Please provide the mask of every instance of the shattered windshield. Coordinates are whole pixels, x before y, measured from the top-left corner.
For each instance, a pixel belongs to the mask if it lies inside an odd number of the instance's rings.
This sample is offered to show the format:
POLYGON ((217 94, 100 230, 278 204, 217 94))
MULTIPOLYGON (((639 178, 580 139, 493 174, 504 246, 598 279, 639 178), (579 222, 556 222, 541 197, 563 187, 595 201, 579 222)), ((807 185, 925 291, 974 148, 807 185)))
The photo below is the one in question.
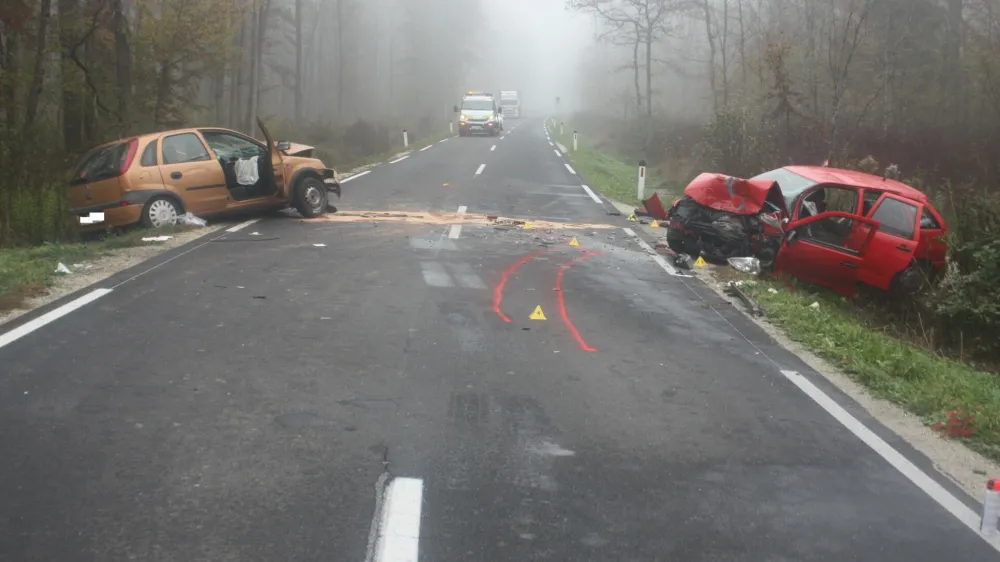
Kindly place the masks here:
POLYGON ((759 175, 750 179, 763 179, 777 182, 783 197, 785 201, 786 207, 791 212, 794 206, 794 202, 798 195, 807 189, 818 183, 814 181, 792 172, 784 168, 779 168, 759 175))

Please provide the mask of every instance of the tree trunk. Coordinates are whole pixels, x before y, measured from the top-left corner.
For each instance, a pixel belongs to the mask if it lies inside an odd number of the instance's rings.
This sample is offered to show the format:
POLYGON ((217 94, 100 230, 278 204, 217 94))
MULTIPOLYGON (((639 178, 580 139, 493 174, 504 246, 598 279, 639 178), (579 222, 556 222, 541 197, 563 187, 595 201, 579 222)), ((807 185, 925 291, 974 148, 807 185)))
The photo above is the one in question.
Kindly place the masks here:
POLYGON ((303 45, 304 39, 302 25, 304 0, 295 0, 295 37, 296 59, 296 75, 294 107, 296 124, 301 124, 303 120, 303 106, 304 72, 303 45))
POLYGON ((729 0, 722 0, 723 4, 721 39, 721 58, 722 66, 721 68, 723 96, 723 107, 726 108, 729 104, 729 83, 728 76, 729 72, 728 55, 728 38, 729 34, 728 30, 729 18, 729 0))
POLYGON ((132 127, 130 108, 132 81, 132 56, 128 33, 128 24, 123 0, 113 0, 113 17, 117 71, 118 116, 122 129, 122 133, 127 133, 132 127))
POLYGON ((260 7, 255 5, 253 9, 252 16, 250 51, 251 55, 249 63, 250 65, 250 78, 248 86, 248 96, 245 121, 242 131, 254 137, 255 126, 254 123, 257 117, 259 71, 260 67, 259 62, 260 51, 258 45, 260 35, 259 30, 261 24, 260 17, 260 7))
POLYGON ((653 37, 653 32, 651 28, 647 27, 646 31, 645 46, 645 62, 646 84, 646 107, 647 117, 652 117, 652 59, 653 37))
POLYGON ((712 101, 713 113, 717 114, 719 110, 717 86, 716 85, 716 73, 715 62, 716 50, 715 37, 712 30, 711 8, 709 4, 709 0, 702 0, 702 4, 706 29, 706 36, 708 41, 709 51, 709 78, 712 101))
POLYGON ((244 17, 241 23, 238 39, 238 44, 240 56, 238 60, 233 64, 229 79, 230 89, 229 126, 235 129, 240 129, 241 103, 241 96, 243 77, 243 69, 246 63, 246 30, 248 23, 248 18, 244 17))
POLYGON ((639 51, 641 43, 641 35, 638 23, 635 23, 635 40, 633 44, 633 70, 634 86, 636 99, 637 117, 642 110, 643 105, 642 100, 642 94, 640 78, 640 74, 639 51))
POLYGON ((36 41, 36 48, 34 65, 31 82, 26 101, 26 107, 23 124, 22 139, 27 139, 36 117, 44 83, 45 55, 47 44, 48 27, 51 15, 51 0, 41 0, 39 11, 39 17, 36 41))
POLYGON ((60 30, 60 41, 61 65, 62 71, 60 75, 61 86, 61 110, 62 130, 65 150, 71 154, 79 153, 84 146, 83 131, 83 97, 81 93, 82 89, 78 81, 79 71, 75 69, 69 53, 76 39, 73 35, 73 31, 80 17, 80 10, 76 0, 59 0, 58 7, 60 18, 59 26, 60 30))
POLYGON ((343 0, 336 0, 337 24, 337 41, 338 45, 337 50, 337 119, 343 119, 343 113, 344 81, 343 78, 344 56, 344 50, 343 33, 344 29, 343 20, 343 0))

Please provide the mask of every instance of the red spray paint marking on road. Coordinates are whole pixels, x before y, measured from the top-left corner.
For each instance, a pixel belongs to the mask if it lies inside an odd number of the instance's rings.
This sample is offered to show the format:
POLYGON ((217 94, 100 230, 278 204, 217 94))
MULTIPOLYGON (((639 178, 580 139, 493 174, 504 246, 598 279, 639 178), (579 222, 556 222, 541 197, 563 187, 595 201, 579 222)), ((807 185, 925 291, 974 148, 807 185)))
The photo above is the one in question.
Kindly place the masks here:
POLYGON ((503 297, 503 290, 510 276, 526 263, 541 254, 547 251, 547 247, 535 251, 523 257, 517 262, 509 268, 503 272, 500 283, 494 289, 493 309, 496 313, 503 321, 509 323, 513 321, 504 314, 501 308, 503 297))
POLYGON ((566 307, 564 293, 562 287, 562 282, 565 272, 573 265, 591 258, 599 254, 598 253, 584 250, 584 255, 579 256, 560 265, 557 275, 555 288, 557 295, 559 310, 562 319, 582 349, 589 352, 595 352, 598 350, 588 345, 570 319, 566 307))

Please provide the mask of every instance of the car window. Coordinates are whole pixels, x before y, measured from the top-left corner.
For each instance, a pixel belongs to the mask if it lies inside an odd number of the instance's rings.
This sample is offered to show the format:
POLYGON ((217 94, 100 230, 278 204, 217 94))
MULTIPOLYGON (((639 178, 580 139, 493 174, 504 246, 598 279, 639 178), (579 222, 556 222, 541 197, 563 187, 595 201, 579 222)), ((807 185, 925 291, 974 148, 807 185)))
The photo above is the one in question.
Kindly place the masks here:
POLYGON ((777 182, 781 193, 785 201, 785 208, 791 211, 795 201, 802 192, 816 185, 816 182, 783 168, 779 168, 761 174, 750 179, 763 179, 777 182))
POLYGON ((144 167, 157 166, 157 161, 156 152, 158 145, 158 139, 154 139, 144 150, 141 158, 140 165, 144 167))
POLYGON ((488 111, 492 106, 492 102, 488 100, 474 99, 467 99, 462 102, 462 109, 466 110, 481 111, 488 111))
MULTIPOLYGON (((831 211, 838 211, 846 213, 856 214, 859 194, 857 189, 841 187, 822 187, 808 193, 799 204, 799 219, 831 211)), ((851 235, 854 223, 852 219, 835 217, 823 219, 810 223, 804 227, 802 235, 804 238, 846 249, 854 250, 851 235)))
POLYGON ((210 156, 199 138, 194 133, 185 133, 166 137, 163 141, 163 164, 172 164, 210 160, 210 156))
POLYGON ((912 239, 914 234, 917 206, 892 198, 885 198, 874 211, 872 218, 880 222, 880 231, 907 239, 912 239))
POLYGON ((921 218, 921 229, 941 229, 940 223, 936 220, 927 207, 924 207, 921 218))
POLYGON ((865 190, 863 198, 863 203, 862 216, 868 217, 871 213, 872 209, 884 192, 873 190, 865 190))
POLYGON ((118 176, 121 167, 127 155, 128 141, 107 146, 97 148, 86 154, 74 172, 71 184, 77 184, 91 182, 118 176))
POLYGON ((265 149, 259 145, 244 138, 230 133, 215 131, 203 131, 202 135, 209 147, 215 152, 218 157, 224 160, 250 158, 254 156, 261 156, 265 153, 265 149))

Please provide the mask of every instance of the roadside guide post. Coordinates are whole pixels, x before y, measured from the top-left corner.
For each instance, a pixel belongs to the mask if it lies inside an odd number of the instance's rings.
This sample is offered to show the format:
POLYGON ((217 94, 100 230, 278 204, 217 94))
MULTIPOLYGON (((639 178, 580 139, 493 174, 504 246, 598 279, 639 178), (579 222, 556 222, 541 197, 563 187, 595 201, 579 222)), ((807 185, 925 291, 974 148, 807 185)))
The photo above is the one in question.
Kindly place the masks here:
POLYGON ((408 148, 408 134, 406 130, 404 128, 403 132, 403 136, 404 148, 408 148))
POLYGON ((982 515, 980 533, 989 537, 998 535, 998 520, 1000 520, 1000 479, 994 478, 990 478, 987 482, 982 515))
POLYGON ((560 135, 561 137, 564 133, 564 123, 560 122, 560 135))
POLYGON ((578 149, 578 135, 577 131, 573 131, 573 150, 575 153, 578 149))
POLYGON ((453 121, 449 120, 449 124, 448 122, 449 128, 449 135, 453 134, 453 121))
POLYGON ((644 195, 645 181, 646 161, 640 159, 639 164, 638 178, 637 185, 637 198, 642 202, 644 195))

